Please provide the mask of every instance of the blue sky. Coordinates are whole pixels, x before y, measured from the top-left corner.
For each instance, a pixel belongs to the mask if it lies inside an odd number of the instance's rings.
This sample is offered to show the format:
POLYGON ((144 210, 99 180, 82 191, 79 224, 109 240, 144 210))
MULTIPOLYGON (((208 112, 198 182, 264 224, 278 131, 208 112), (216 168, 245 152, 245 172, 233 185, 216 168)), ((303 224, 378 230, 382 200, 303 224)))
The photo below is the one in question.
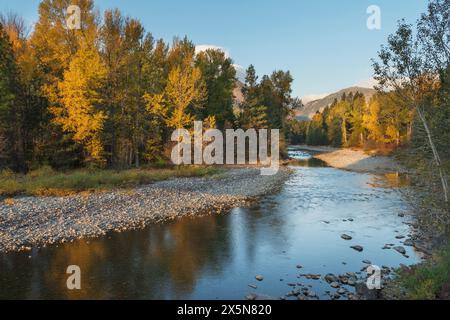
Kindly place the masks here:
MULTIPOLYGON (((254 64, 259 75, 267 74, 276 69, 290 70, 295 80, 293 85, 294 95, 305 96, 332 92, 352 85, 365 83, 373 76, 370 59, 375 56, 381 44, 385 43, 387 36, 395 30, 397 19, 405 18, 413 23, 426 9, 427 0, 222 0, 95 0, 96 5, 100 11, 109 8, 119 8, 123 13, 140 19, 148 31, 152 32, 155 37, 171 41, 174 35, 182 36, 186 35, 198 45, 212 45, 222 47, 228 51, 236 64, 246 67, 250 64, 254 64), (369 30, 366 26, 368 15, 366 11, 369 5, 378 5, 381 10, 382 25, 380 30, 369 30)), ((39 0, 0 0, 0 12, 12 11, 18 13, 30 24, 38 20, 37 9, 39 0)))

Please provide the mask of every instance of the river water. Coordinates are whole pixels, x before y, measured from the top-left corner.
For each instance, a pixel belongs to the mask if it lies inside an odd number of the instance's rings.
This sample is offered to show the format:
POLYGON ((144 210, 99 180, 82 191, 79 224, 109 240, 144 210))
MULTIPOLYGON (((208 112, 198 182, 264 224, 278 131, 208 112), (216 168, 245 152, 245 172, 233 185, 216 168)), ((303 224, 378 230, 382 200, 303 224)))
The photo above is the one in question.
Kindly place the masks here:
POLYGON ((299 283, 313 291, 322 299, 330 298, 325 291, 335 292, 324 280, 305 279, 301 274, 343 274, 347 272, 359 272, 361 277, 365 277, 363 260, 370 260, 373 265, 395 267, 416 263, 421 259, 411 248, 405 246, 407 258, 394 250, 381 249, 386 244, 402 245, 398 236, 406 236, 411 233, 407 218, 398 216, 407 209, 399 191, 403 180, 397 175, 380 176, 343 171, 327 167, 319 161, 312 160, 309 154, 302 151, 292 151, 290 155, 300 160, 292 175, 280 192, 266 197, 250 208, 237 208, 226 214, 183 219, 170 223, 152 226, 143 230, 112 234, 96 240, 82 240, 67 244, 34 250, 27 253, 0 254, 0 299, 243 299, 250 293, 276 298, 283 297, 293 289, 290 285, 299 283), (66 285, 66 270, 69 265, 78 265, 81 270, 81 290, 69 291, 66 285), (361 253, 352 249, 352 245, 361 245, 364 249, 361 253), (340 238, 344 233, 353 237, 349 242, 340 238), (255 275, 263 275, 264 281, 257 282, 255 275), (257 285, 256 289, 248 285, 257 285))

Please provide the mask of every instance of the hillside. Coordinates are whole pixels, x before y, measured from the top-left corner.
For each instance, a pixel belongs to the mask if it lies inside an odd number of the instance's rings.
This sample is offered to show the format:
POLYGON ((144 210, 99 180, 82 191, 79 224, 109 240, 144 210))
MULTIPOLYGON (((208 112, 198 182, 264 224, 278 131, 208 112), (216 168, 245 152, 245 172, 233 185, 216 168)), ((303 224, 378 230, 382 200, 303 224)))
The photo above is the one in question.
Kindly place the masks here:
POLYGON ((244 86, 244 85, 241 81, 237 80, 235 82, 235 87, 233 91, 234 102, 234 106, 238 106, 242 103, 244 102, 244 96, 242 90, 244 86))
POLYGON ((296 115, 297 119, 311 119, 317 111, 321 112, 328 106, 333 103, 334 99, 340 99, 344 93, 347 94, 359 92, 365 95, 366 99, 369 100, 376 91, 376 90, 368 88, 358 87, 351 87, 344 89, 320 99, 308 102, 305 107, 298 111, 296 115))

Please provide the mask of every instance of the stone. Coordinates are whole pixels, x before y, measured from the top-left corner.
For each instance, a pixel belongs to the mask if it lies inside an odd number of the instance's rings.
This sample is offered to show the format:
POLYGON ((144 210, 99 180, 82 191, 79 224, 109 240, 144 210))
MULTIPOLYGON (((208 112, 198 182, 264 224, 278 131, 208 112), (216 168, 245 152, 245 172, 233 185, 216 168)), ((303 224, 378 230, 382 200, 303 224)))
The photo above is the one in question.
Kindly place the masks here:
POLYGON ((395 246, 397 247, 392 248, 401 254, 405 255, 406 253, 406 251, 404 247, 400 246, 395 246))
POLYGON ((246 300, 252 301, 256 300, 257 296, 254 294, 250 294, 246 296, 246 300))
POLYGON ((310 290, 309 292, 308 290, 308 297, 317 297, 317 295, 314 291, 310 290))
POLYGON ((352 279, 349 279, 347 284, 350 286, 354 286, 353 287, 356 285, 356 281, 352 279))
POLYGON ((362 246, 358 245, 354 246, 349 247, 359 252, 362 252, 364 250, 362 246))
POLYGON ((339 288, 340 286, 341 285, 337 282, 334 282, 330 283, 330 286, 333 288, 339 288))
POLYGON ((329 273, 331 274, 327 274, 324 278, 324 280, 328 283, 337 282, 339 281, 338 277, 337 277, 333 274, 329 273))
POLYGON ((352 237, 346 234, 342 234, 344 235, 341 235, 341 238, 348 241, 348 240, 352 240, 352 237))
POLYGON ((414 241, 411 239, 407 239, 402 243, 406 246, 414 247, 412 246, 414 246, 414 241))

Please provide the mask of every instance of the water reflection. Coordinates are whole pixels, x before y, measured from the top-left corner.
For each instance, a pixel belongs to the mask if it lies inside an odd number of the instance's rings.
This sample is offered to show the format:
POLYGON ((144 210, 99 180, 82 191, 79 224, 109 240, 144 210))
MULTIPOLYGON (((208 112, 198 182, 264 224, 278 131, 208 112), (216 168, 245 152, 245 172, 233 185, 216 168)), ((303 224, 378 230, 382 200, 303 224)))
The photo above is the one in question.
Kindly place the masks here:
POLYGON ((89 241, 80 241, 70 244, 33 251, 31 254, 9 254, 1 256, 0 298, 92 298, 96 299, 117 298, 143 298, 148 299, 181 298, 192 291, 199 274, 206 268, 214 275, 220 274, 220 269, 213 266, 221 266, 230 255, 229 219, 218 219, 212 215, 198 219, 184 219, 172 224, 154 226, 145 231, 129 232, 121 234, 112 234, 104 239, 89 241), (77 265, 81 267, 83 279, 81 291, 70 291, 66 289, 66 269, 68 265, 77 265))
POLYGON ((321 160, 315 158, 310 154, 312 153, 302 150, 296 149, 292 149, 288 151, 289 158, 292 160, 290 163, 292 166, 315 167, 327 167, 327 164, 321 160))
POLYGON ((373 187, 384 188, 398 188, 407 187, 407 186, 411 185, 411 179, 409 175, 405 173, 386 173, 388 174, 380 175, 374 175, 371 184, 373 187))
POLYGON ((0 254, 0 298, 43 299, 241 299, 254 290, 247 285, 255 283, 255 275, 262 274, 265 279, 258 284, 257 293, 277 297, 283 296, 292 289, 286 284, 300 282, 310 286, 324 299, 329 286, 321 280, 309 280, 299 277, 300 273, 326 274, 331 272, 337 274, 353 271, 360 272, 362 260, 367 259, 378 265, 395 266, 417 262, 418 258, 410 247, 406 248, 409 259, 392 250, 382 250, 386 243, 402 244, 395 236, 409 234, 410 230, 404 219, 398 216, 405 206, 397 190, 401 176, 376 176, 337 170, 325 167, 299 167, 294 167, 295 173, 279 193, 267 197, 251 208, 237 209, 228 214, 182 219, 172 223, 152 226, 144 230, 114 234, 92 241, 81 240, 73 243, 36 250, 30 253, 0 254), (66 269, 68 265, 79 265, 82 272, 82 291, 70 291, 66 289, 66 269), (363 246, 365 250, 359 254, 349 247, 356 244, 363 246), (352 235, 353 241, 344 241, 339 236, 344 233, 352 235), (305 267, 300 271, 296 267, 299 263, 305 267))

